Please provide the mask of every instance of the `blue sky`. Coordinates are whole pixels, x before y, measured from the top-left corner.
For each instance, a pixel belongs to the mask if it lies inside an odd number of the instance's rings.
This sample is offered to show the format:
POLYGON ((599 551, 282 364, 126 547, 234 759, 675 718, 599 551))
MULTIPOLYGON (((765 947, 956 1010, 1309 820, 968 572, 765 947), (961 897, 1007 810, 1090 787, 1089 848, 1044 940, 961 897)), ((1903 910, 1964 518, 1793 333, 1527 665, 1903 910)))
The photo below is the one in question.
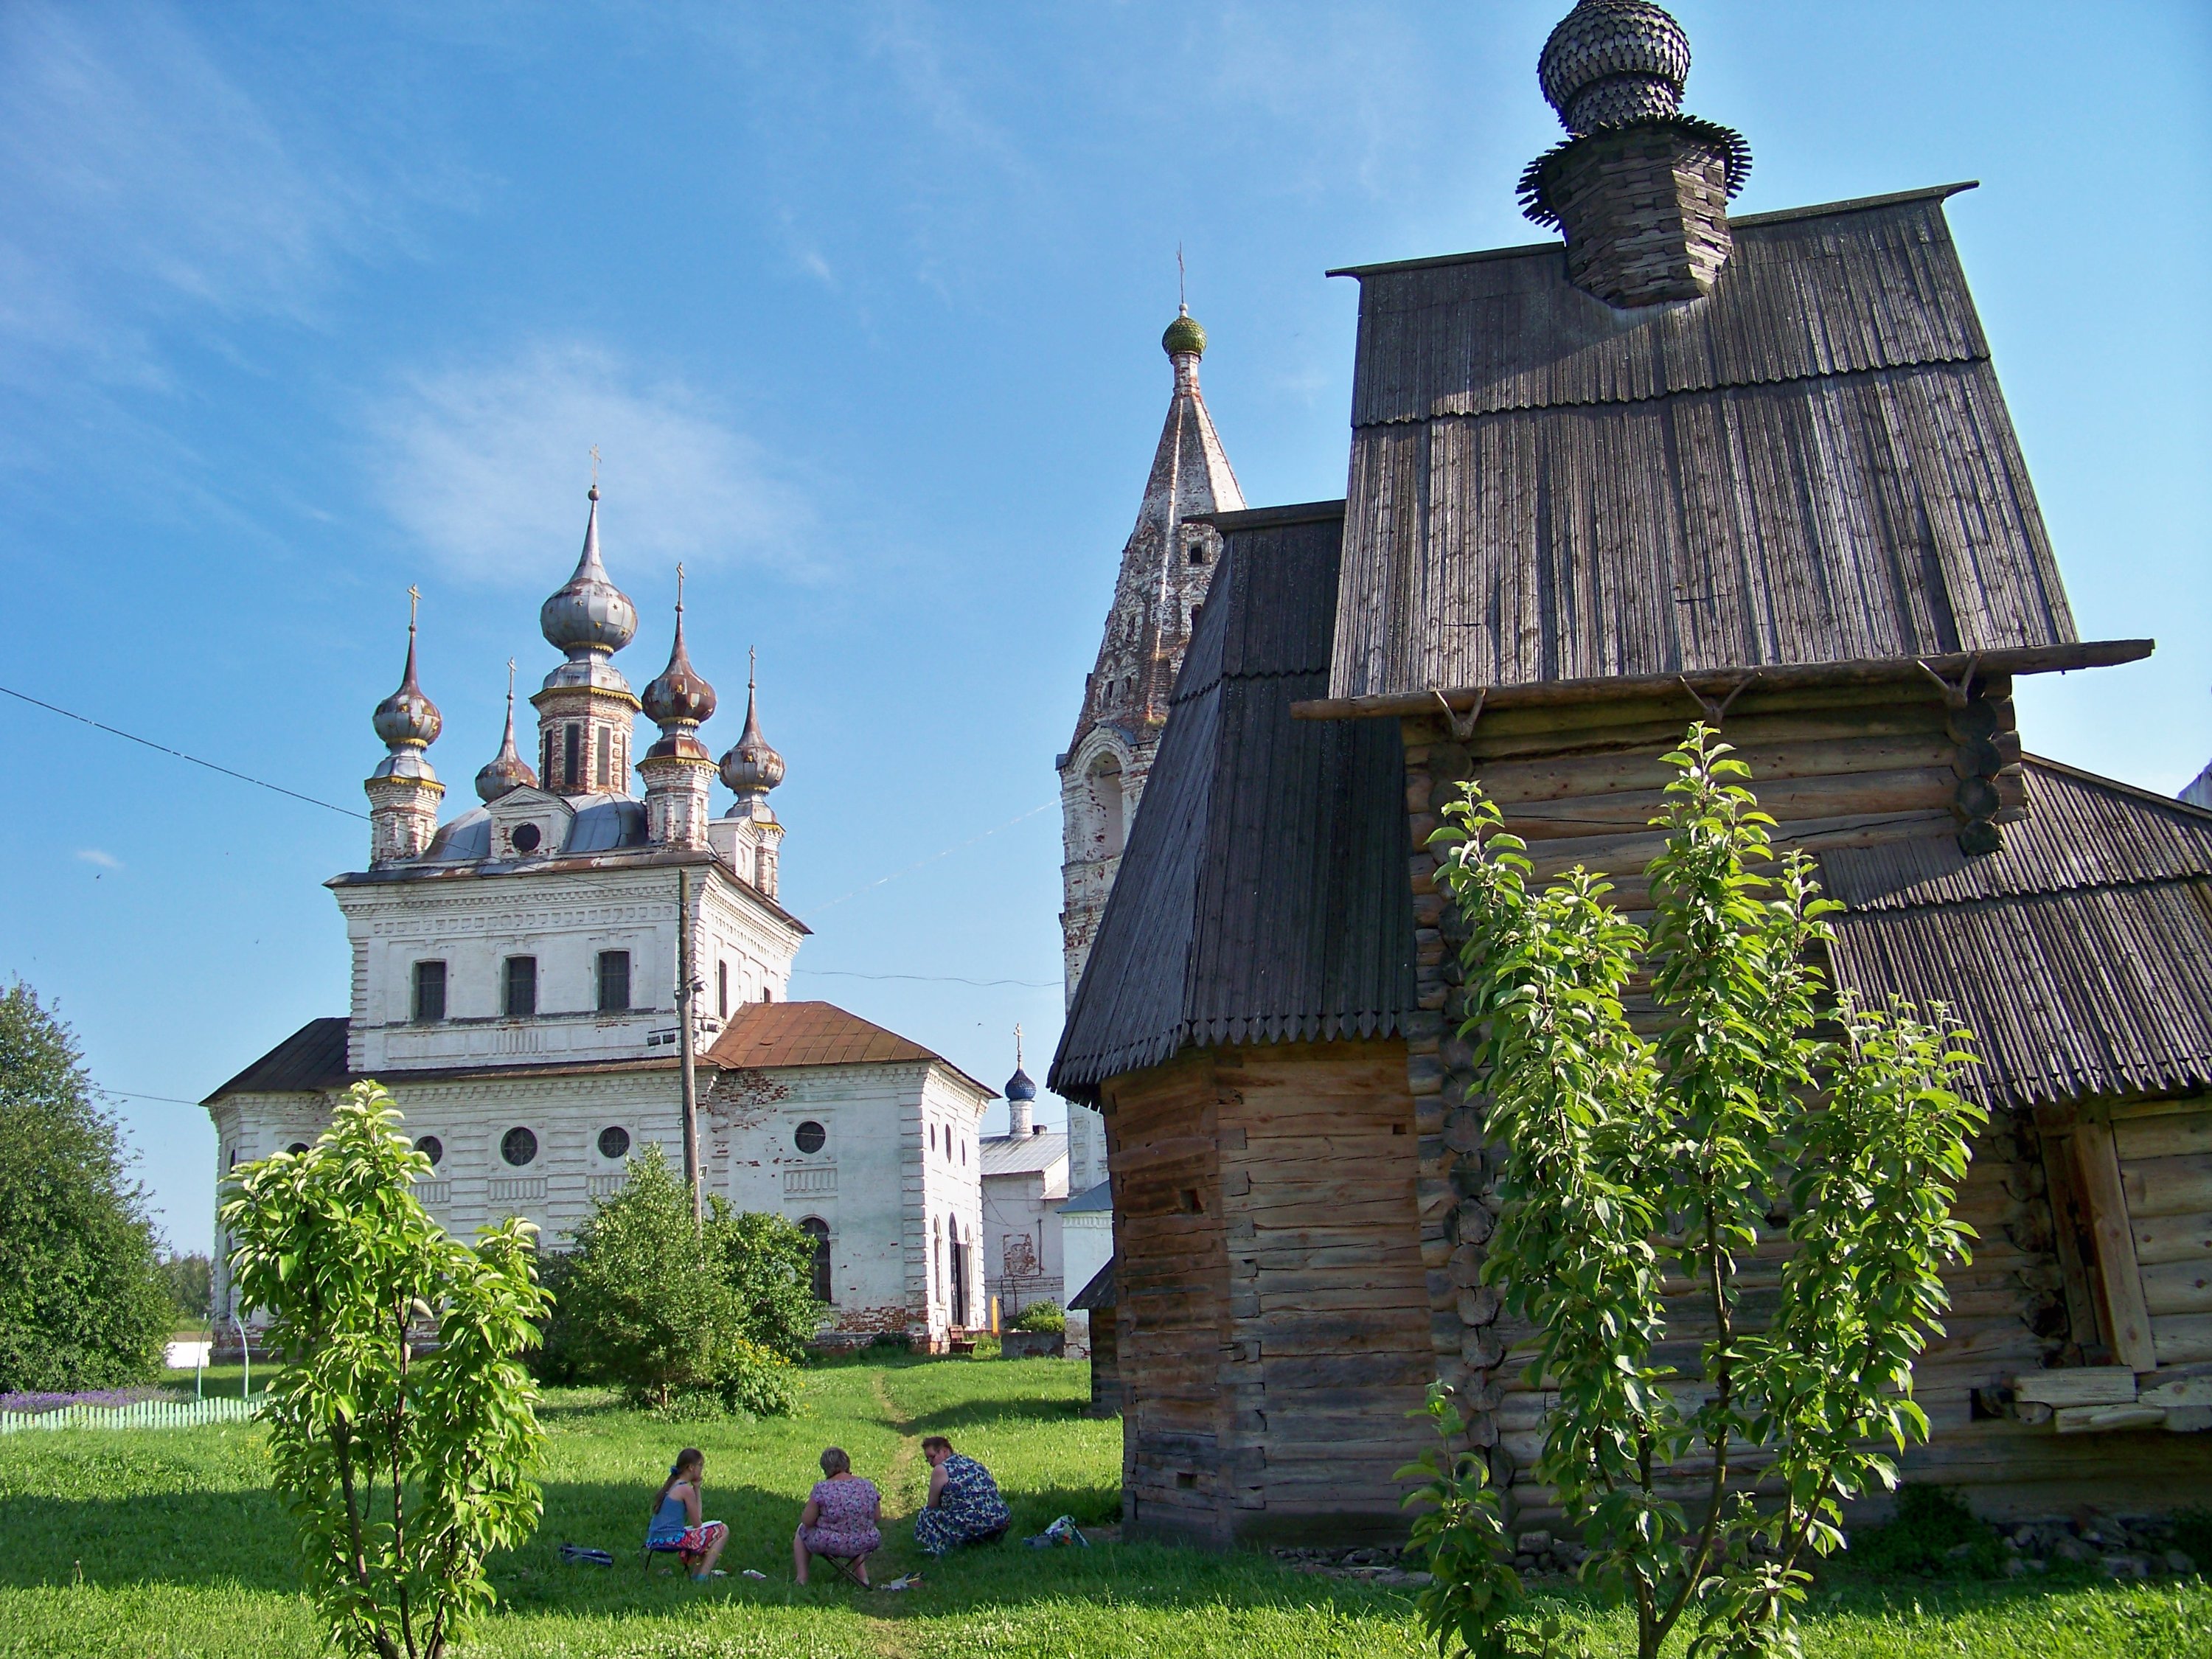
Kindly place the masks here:
MULTIPOLYGON (((1565 3, 725 7, 53 7, 17 0, 0 20, 0 435, 5 461, 6 685, 353 811, 378 754, 368 714, 398 676, 410 582, 423 588, 422 677, 447 720, 433 757, 457 803, 496 744, 508 656, 528 689, 551 665, 535 612, 575 559, 591 445, 602 448, 606 560, 647 618, 623 665, 641 685, 664 661, 675 562, 688 562, 693 659, 723 692, 717 750, 736 736, 748 646, 759 647, 766 732, 787 756, 785 897, 813 927, 793 994, 831 999, 1000 1079, 1020 1019, 1037 1070, 1059 1029, 1057 751, 1068 737, 1170 386, 1158 345, 1185 246, 1210 406, 1253 504, 1341 495, 1356 292, 1328 266, 1535 240, 1512 204, 1518 169, 1559 135, 1534 88, 1534 54, 1565 3)), ((2160 637, 2150 663, 2024 686, 2021 720, 2031 748, 2171 793, 2212 756, 2206 395, 2212 25, 2201 5, 1788 4, 1683 0, 1696 58, 1686 107, 1743 130, 1756 156, 1745 212, 1979 178, 1949 210, 2085 635, 2160 637)), ((0 698, 15 806, 0 817, 0 967, 58 1001, 110 1090, 194 1100, 306 1019, 345 1008, 343 932, 323 879, 365 861, 367 827, 0 698)), ((118 1097, 165 1226, 180 1248, 208 1243, 214 1140, 198 1108, 118 1097)))

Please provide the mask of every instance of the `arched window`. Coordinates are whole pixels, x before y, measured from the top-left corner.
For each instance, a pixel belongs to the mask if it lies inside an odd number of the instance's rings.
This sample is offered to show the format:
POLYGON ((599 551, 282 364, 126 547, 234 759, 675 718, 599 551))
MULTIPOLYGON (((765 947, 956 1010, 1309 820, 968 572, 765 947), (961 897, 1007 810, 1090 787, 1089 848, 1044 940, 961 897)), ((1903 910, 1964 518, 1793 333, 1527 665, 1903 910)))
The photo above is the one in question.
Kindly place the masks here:
POLYGON ((1109 754, 1094 762, 1087 775, 1093 820, 1097 825, 1099 852, 1105 856, 1117 856, 1122 852, 1124 838, 1124 810, 1121 769, 1117 759, 1109 754))
POLYGON ((833 1303, 830 1231, 827 1222, 817 1217, 806 1217, 799 1223, 799 1229, 812 1241, 814 1252, 811 1267, 811 1293, 816 1301, 824 1304, 833 1303))

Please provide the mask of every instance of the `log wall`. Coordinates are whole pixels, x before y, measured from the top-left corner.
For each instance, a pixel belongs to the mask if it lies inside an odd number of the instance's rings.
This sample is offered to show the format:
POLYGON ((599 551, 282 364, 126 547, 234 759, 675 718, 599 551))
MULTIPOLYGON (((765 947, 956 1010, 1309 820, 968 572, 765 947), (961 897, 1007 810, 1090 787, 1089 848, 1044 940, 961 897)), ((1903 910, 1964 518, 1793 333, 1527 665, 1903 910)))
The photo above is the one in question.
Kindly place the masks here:
MULTIPOLYGON (((1672 771, 1658 758, 1701 711, 1686 691, 1680 697, 1569 708, 1517 708, 1455 722, 1440 714, 1403 720, 1419 1006, 1439 1015, 1442 1036, 1409 1041, 1409 1077, 1421 1138, 1420 1224, 1437 1373, 1462 1392, 1497 1480, 1511 1490, 1536 1453, 1545 1401, 1504 1357, 1522 1333, 1498 1323, 1497 1298, 1478 1286, 1496 1210, 1492 1193, 1498 1152, 1486 1143, 1468 1048, 1456 1037, 1459 928, 1436 884, 1426 841, 1462 780, 1475 777, 1528 845, 1540 878, 1579 863, 1615 873, 1617 902, 1640 919, 1649 896, 1640 872, 1662 841, 1649 826, 1672 771)), ((1932 1442, 1905 1459, 1908 1476, 1956 1486, 1990 1515, 2046 1515, 2085 1503, 2144 1510, 2196 1500, 2212 1481, 2212 1437, 2154 1434, 2063 1436, 2009 1411, 2013 1379, 2082 1356, 2079 1329, 2095 1293, 2072 1238, 2053 1221, 2052 1185, 2066 1196, 2071 1169, 2052 1158, 2033 1121, 2006 1116, 1992 1123, 1961 1196, 1960 1212, 1981 1234, 1973 1262, 1951 1274, 1953 1312, 1918 1367, 1917 1393, 1932 1423, 1932 1442)), ((1751 767, 1760 806, 1778 819, 1777 842, 1814 851, 1945 832, 1983 839, 2022 808, 2008 681, 1981 684, 1965 708, 1931 680, 1924 687, 1887 685, 1744 693, 1721 719, 1722 733, 1751 767)), ((2157 1280, 2163 1353, 2195 1352, 2197 1282, 2191 1267, 2157 1280)), ((2176 1214, 2194 1187, 2186 1148, 2159 1156, 2160 1205, 2190 1230, 2199 1218, 2176 1214)), ((1783 1246, 1776 1240, 1745 1265, 1745 1310, 1753 1318, 1775 1286, 1783 1246)), ((1664 1358, 1694 1376, 1698 1323, 1690 1318, 1664 1358)), ((1549 1495, 1523 1485, 1514 1496, 1532 1519, 1545 1514, 1549 1495)))
POLYGON ((1425 1423, 1413 1419, 1433 1370, 1413 1199, 1418 1158, 1403 1044, 1386 1041, 1192 1049, 1165 1065, 1114 1079, 1103 1096, 1115 1200, 1118 1361, 1124 1421, 1124 1516, 1133 1531, 1210 1542, 1401 1536, 1398 1469, 1429 1442, 1425 1423))

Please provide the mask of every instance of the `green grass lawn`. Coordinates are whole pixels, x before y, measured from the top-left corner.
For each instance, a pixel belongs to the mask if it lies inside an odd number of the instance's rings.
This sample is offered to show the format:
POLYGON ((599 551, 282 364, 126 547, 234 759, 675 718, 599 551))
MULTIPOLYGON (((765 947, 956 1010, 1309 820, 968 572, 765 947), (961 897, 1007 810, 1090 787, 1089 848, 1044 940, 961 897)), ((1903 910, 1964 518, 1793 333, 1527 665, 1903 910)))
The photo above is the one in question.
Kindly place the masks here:
MULTIPOLYGON (((501 1605, 469 1652, 616 1659, 816 1659, 902 1655, 1171 1659, 1196 1655, 1293 1655, 1297 1659, 1413 1659, 1423 1653, 1401 1594, 1291 1572, 1257 1553, 1218 1555, 1148 1544, 1036 1553, 1016 1544, 927 1565, 894 1522, 876 1577, 925 1566, 925 1587, 908 1595, 866 1595, 818 1578, 805 1590, 790 1583, 789 1536, 823 1445, 839 1443, 884 1488, 888 1514, 910 1516, 926 1488, 919 1436, 943 1431, 995 1470, 1024 1534, 1066 1511, 1088 1522, 1117 1516, 1120 1426, 1081 1417, 1085 1368, 1058 1360, 836 1364, 809 1371, 804 1415, 783 1421, 660 1425, 586 1390, 557 1393, 547 1413, 553 1434, 544 1524, 532 1545, 494 1562, 501 1605), (677 1575, 647 1572, 635 1555, 647 1504, 676 1448, 689 1443, 707 1451, 708 1511, 732 1525, 728 1578, 702 1590, 677 1575), (564 1539, 613 1551, 612 1571, 564 1567, 556 1554, 564 1539), (733 1576, 748 1565, 770 1574, 765 1583, 733 1576)), ((287 1524, 267 1489, 260 1431, 229 1426, 180 1431, 29 1432, 0 1439, 0 1656, 313 1656, 319 1632, 296 1588, 287 1524)), ((2018 1655, 2200 1659, 2212 1654, 2212 1589, 2188 1585, 1932 1585, 1895 1591, 1850 1585, 1818 1597, 1806 1633, 1813 1659, 1996 1659, 2018 1655)), ((1618 1645, 1625 1625, 1593 1620, 1618 1645)))

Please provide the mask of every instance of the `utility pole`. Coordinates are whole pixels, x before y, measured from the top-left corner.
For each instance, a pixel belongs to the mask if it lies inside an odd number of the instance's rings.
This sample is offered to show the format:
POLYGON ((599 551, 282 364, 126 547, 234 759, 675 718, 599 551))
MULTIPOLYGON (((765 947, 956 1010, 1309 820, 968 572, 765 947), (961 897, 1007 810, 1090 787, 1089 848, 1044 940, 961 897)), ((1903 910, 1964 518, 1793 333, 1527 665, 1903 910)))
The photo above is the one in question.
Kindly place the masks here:
POLYGON ((677 994, 684 1166, 696 1228, 704 1224, 698 1130, 692 1008, 695 991, 689 869, 678 868, 678 953, 677 994))

